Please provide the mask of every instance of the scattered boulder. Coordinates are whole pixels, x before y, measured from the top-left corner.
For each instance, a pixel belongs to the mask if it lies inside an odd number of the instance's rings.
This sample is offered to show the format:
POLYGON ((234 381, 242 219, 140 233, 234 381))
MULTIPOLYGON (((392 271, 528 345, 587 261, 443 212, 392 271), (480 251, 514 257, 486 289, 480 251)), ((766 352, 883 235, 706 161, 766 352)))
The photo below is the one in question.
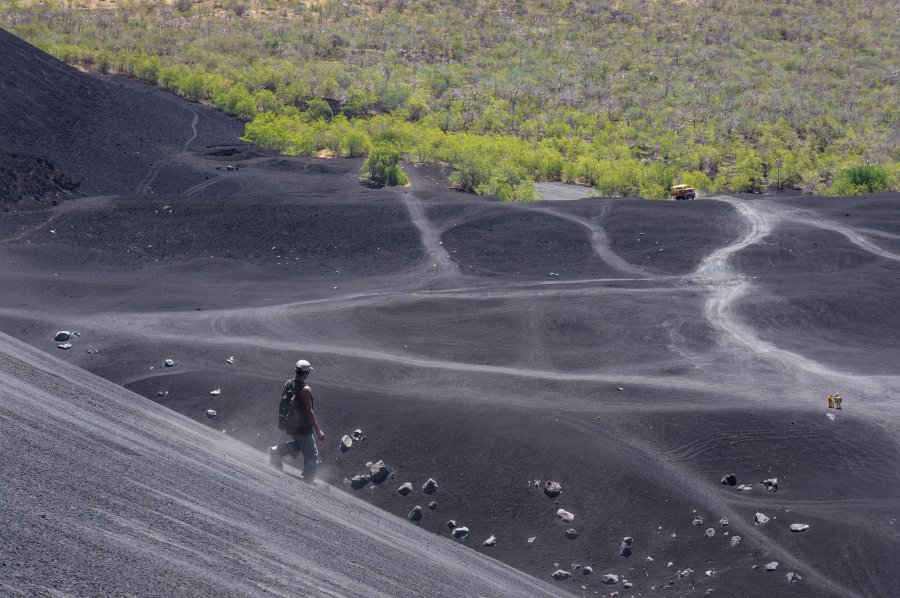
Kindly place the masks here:
POLYGON ((91 349, 87 349, 86 352, 88 354, 93 354, 91 355, 97 354, 99 353, 99 349, 93 348, 89 348, 91 349))
POLYGON ((770 521, 769 517, 761 513, 757 512, 754 518, 756 525, 764 525, 770 521))
POLYGON ((390 473, 389 469, 382 460, 380 460, 370 466, 370 481, 374 484, 379 484, 385 481, 390 473))
POLYGON ((704 521, 703 517, 699 516, 695 516, 692 522, 693 527, 694 526, 699 526, 703 525, 704 521))
POLYGON ((604 574, 601 578, 601 583, 608 585, 613 585, 619 583, 619 576, 614 574, 604 574))
POLYGON ((736 535, 731 537, 730 544, 732 548, 737 547, 740 543, 742 539, 740 535, 736 535))
POLYGON ((432 501, 428 504, 428 508, 431 510, 435 510, 437 507, 438 506, 437 502, 433 501, 432 501))
POLYGON ((352 489, 360 489, 368 485, 371 480, 369 475, 357 475, 350 479, 352 489))
POLYGON ((721 484, 732 486, 735 486, 737 483, 737 479, 735 474, 726 474, 721 480, 721 484))
POLYGON ((729 525, 729 520, 726 518, 721 518, 718 523, 719 526, 724 527, 729 525))
POLYGON ((56 345, 58 349, 65 350, 71 349, 73 345, 70 343, 63 343, 63 344, 56 345))
POLYGON ((168 391, 157 391, 156 396, 162 398, 168 395, 168 391))
POLYGON ((630 547, 633 542, 633 537, 625 537, 620 544, 619 551, 619 555, 623 557, 628 557, 632 555, 632 551, 630 547))
POLYGON ((629 582, 630 581, 625 581, 623 584, 623 588, 628 589, 634 588, 633 587, 633 583, 629 582))
POLYGON ((677 572, 677 576, 678 578, 682 578, 687 577, 694 574, 694 572, 691 568, 687 568, 685 569, 677 572))
POLYGON ((582 570, 583 575, 589 575, 593 574, 593 568, 590 566, 585 566, 582 570))
POLYGON ((574 528, 570 528, 564 531, 566 538, 567 538, 571 540, 576 539, 578 535, 577 531, 574 528))
POLYGON ((766 571, 775 571, 779 565, 779 562, 774 561, 766 564, 764 567, 766 571))
POLYGON ((461 527, 457 527, 452 530, 452 534, 454 538, 461 539, 465 539, 469 534, 469 528, 463 526, 461 527))
POLYGON ((752 486, 746 485, 739 485, 737 488, 738 491, 750 491, 752 490, 752 486))
POLYGON ((415 506, 409 514, 408 513, 407 519, 412 522, 416 523, 422 520, 423 514, 421 506, 415 506))
POLYGON ((708 528, 705 532, 705 534, 707 538, 711 538, 715 536, 716 532, 714 528, 708 528))
POLYGON ((64 342, 70 340, 72 337, 72 333, 69 331, 64 330, 57 332, 53 340, 59 342, 64 342))
POLYGON ((412 485, 410 482, 406 482, 397 489, 398 493, 404 496, 409 495, 412 491, 412 485))
POLYGON ((491 535, 489 538, 484 541, 483 545, 489 547, 496 545, 497 540, 495 536, 491 535))
POLYGON ((793 532, 804 532, 808 530, 810 526, 808 524, 796 523, 790 525, 790 530, 793 532))
POLYGON ((548 481, 544 483, 543 490, 544 494, 551 498, 554 498, 560 495, 562 489, 560 483, 553 481, 548 481))
POLYGON ((364 439, 364 437, 363 432, 359 429, 357 429, 353 431, 351 435, 354 441, 359 441, 363 439, 364 439))
POLYGON ((430 495, 436 492, 438 488, 438 485, 436 481, 430 478, 422 485, 422 492, 426 494, 430 495))
POLYGON ((175 366, 175 364, 174 360, 170 359, 166 359, 164 362, 164 367, 170 368, 175 366))
POLYGON ((557 512, 557 516, 565 522, 570 524, 574 519, 574 514, 565 510, 561 508, 557 512))
POLYGON ((777 492, 778 482, 778 478, 771 478, 762 481, 761 483, 764 484, 769 492, 777 492))
POLYGON ((353 440, 349 435, 345 435, 341 438, 340 447, 341 452, 346 452, 353 446, 353 440))
POLYGON ((561 570, 562 569, 555 571, 552 575, 553 578, 558 581, 566 580, 572 577, 572 575, 569 571, 561 570))
POLYGON ((218 388, 213 390, 208 393, 212 396, 219 396, 221 393, 221 389, 218 388))
POLYGON ((231 356, 225 360, 228 364, 232 364, 236 361, 235 360, 234 356, 231 356))
POLYGON ((206 415, 211 418, 218 416, 216 411, 212 409, 208 409, 206 412, 206 415))
POLYGON ((531 546, 533 545, 536 539, 536 536, 532 536, 531 538, 530 536, 527 540, 528 545, 531 546))
POLYGON ((791 572, 787 573, 786 577, 789 583, 796 583, 802 580, 802 577, 794 572, 791 572))
POLYGON ((448 528, 452 530, 453 529, 457 526, 457 522, 455 520, 451 519, 447 521, 447 524, 448 528))

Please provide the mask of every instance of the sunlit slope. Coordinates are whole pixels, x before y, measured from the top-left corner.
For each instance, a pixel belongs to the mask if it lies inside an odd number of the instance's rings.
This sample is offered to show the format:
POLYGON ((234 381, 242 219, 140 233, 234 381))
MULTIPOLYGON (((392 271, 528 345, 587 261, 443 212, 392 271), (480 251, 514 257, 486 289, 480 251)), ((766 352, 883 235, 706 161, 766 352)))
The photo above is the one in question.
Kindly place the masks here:
POLYGON ((307 488, 298 480, 267 467, 261 454, 217 431, 193 422, 113 384, 0 333, 0 554, 2 595, 149 596, 552 596, 560 591, 468 549, 438 537, 341 492, 307 488))

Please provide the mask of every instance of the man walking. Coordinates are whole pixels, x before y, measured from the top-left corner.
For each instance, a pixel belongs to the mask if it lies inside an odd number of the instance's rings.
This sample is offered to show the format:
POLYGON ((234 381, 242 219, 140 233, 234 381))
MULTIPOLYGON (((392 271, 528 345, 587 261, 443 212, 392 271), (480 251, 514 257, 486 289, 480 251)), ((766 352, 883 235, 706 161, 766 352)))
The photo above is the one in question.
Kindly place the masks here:
POLYGON ((283 443, 269 448, 270 464, 281 470, 282 466, 281 458, 286 454, 296 459, 301 452, 304 456, 303 479, 307 484, 313 484, 316 476, 318 452, 313 432, 320 441, 324 441, 326 435, 319 425, 313 407, 312 388, 305 382, 313 367, 307 360, 298 360, 295 365, 295 377, 285 383, 282 397, 292 398, 290 415, 284 431, 293 437, 293 441, 283 443))

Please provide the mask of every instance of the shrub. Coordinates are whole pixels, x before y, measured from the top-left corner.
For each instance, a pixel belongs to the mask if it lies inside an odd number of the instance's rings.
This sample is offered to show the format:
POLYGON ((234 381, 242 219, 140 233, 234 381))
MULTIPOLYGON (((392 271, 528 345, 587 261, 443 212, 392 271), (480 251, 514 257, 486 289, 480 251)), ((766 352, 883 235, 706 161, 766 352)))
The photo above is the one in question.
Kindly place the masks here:
POLYGON ((842 170, 834 179, 830 188, 830 193, 837 195, 855 195, 888 190, 890 186, 889 182, 890 178, 886 169, 870 165, 863 165, 842 170))
POLYGON ((311 121, 321 120, 330 121, 333 116, 333 112, 329 104, 324 100, 319 98, 310 99, 306 112, 307 118, 311 121))

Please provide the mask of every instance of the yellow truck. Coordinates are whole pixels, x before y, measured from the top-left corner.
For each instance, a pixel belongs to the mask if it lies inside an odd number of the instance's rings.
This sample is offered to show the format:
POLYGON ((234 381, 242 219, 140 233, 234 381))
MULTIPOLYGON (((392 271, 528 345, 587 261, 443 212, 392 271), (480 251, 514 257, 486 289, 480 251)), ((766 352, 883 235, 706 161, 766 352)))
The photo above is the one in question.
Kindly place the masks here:
POLYGON ((670 197, 675 200, 694 200, 696 197, 696 193, 693 186, 685 184, 679 184, 671 187, 670 192, 670 197))

